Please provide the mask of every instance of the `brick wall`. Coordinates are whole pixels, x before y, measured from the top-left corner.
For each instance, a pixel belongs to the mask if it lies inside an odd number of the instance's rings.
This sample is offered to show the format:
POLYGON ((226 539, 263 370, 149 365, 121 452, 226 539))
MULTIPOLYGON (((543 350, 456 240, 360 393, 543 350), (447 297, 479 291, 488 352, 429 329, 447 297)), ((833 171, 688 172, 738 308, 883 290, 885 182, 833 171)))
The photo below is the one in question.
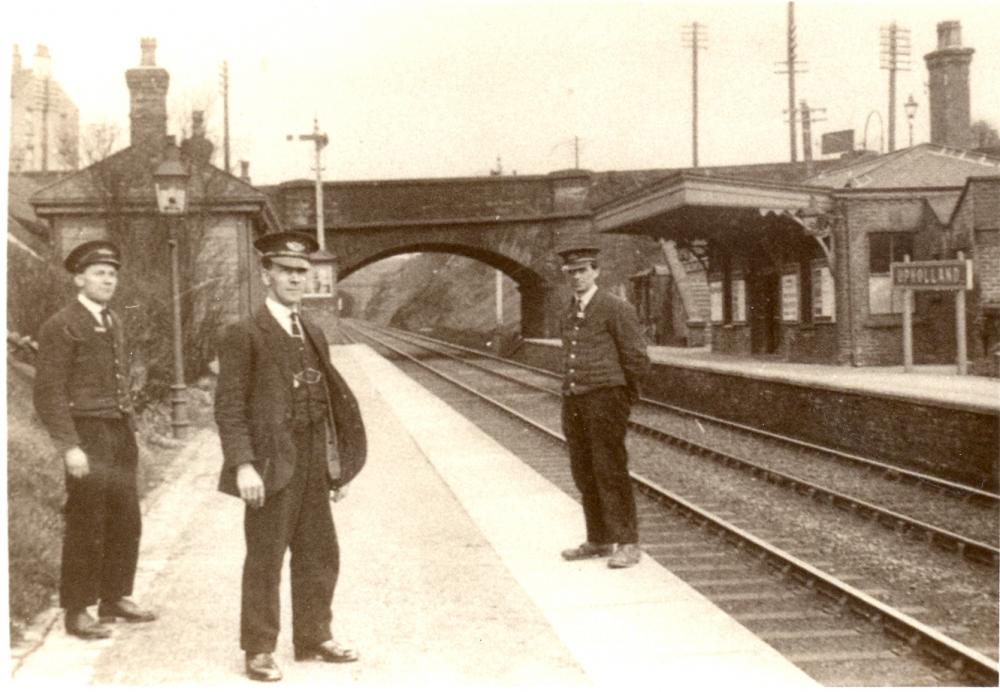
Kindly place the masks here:
MULTIPOLYGON (((997 488, 998 445, 1000 441, 1000 416, 920 403, 913 401, 780 382, 657 363, 644 384, 644 396, 796 438, 921 471, 938 474, 962 482, 997 488)), ((558 371, 560 367, 558 346, 525 342, 514 356, 518 360, 558 371)))

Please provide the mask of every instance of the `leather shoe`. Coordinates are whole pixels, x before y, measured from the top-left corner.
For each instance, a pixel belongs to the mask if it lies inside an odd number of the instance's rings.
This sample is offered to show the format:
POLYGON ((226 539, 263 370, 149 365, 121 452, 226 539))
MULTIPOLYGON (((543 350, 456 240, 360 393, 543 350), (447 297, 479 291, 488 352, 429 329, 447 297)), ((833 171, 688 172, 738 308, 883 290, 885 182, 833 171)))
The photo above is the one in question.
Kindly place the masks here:
POLYGON ((613 554, 614 544, 600 544, 594 543, 587 541, 575 548, 564 550, 560 553, 563 559, 569 561, 574 561, 599 557, 607 557, 613 554))
POLYGON ((358 651, 351 647, 342 645, 332 639, 316 645, 305 647, 295 646, 294 657, 296 661, 317 660, 333 663, 348 663, 358 660, 359 656, 358 651))
POLYGON ((271 653, 247 653, 245 657, 246 674, 252 680, 266 682, 275 682, 282 679, 282 673, 275 662, 271 653))
POLYGON ((121 598, 116 601, 110 602, 102 601, 98 609, 98 616, 102 622, 113 622, 117 619, 121 619, 127 622, 148 622, 156 620, 157 616, 154 612, 139 607, 135 602, 128 598, 121 598))
POLYGON ((626 568, 634 566, 640 561, 641 553, 637 544, 619 544, 617 548, 608 561, 608 568, 626 568))
POLYGON ((101 624, 92 617, 86 609, 67 611, 65 617, 65 626, 67 633, 83 639, 102 639, 109 638, 113 631, 108 627, 101 624))

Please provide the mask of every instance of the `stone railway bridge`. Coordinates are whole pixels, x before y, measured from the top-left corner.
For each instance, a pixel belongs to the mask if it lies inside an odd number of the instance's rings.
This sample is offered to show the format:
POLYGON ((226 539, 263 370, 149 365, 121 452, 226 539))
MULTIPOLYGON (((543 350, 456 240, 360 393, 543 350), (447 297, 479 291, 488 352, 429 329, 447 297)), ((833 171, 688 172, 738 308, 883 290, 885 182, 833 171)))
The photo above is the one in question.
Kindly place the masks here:
MULTIPOLYGON (((559 313, 556 287, 562 283, 554 249, 567 235, 591 231, 592 221, 587 199, 591 179, 587 171, 572 171, 542 175, 335 182, 322 184, 326 249, 337 256, 338 278, 343 279, 366 266, 394 255, 422 252, 440 252, 470 257, 503 272, 515 282, 521 294, 521 330, 524 337, 544 337, 556 334, 555 316, 559 313)), ((266 189, 286 230, 316 233, 315 182, 302 180, 288 182, 266 189)))

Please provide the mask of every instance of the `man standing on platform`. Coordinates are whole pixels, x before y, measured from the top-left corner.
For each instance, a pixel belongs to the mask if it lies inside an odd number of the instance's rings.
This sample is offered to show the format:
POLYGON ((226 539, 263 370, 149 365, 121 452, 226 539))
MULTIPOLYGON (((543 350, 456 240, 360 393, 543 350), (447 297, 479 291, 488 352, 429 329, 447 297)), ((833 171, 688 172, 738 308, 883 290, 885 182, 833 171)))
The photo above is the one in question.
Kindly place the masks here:
POLYGON ((629 304, 597 286, 599 247, 595 244, 578 243, 558 251, 563 261, 562 270, 569 279, 574 296, 561 321, 561 333, 564 365, 562 425, 569 449, 572 476, 581 493, 586 526, 586 541, 577 547, 562 551, 562 558, 570 561, 609 556, 608 567, 627 569, 640 561, 636 506, 629 474, 625 438, 630 407, 639 398, 641 378, 648 368, 649 361, 635 312, 629 304))
POLYGON ((253 316, 228 326, 222 341, 215 411, 224 457, 219 489, 245 501, 244 528, 246 551, 242 580, 240 639, 248 677, 262 681, 281 680, 281 672, 273 658, 279 627, 279 585, 285 553, 290 549, 293 642, 295 661, 314 660, 336 663, 356 661, 359 653, 333 639, 331 629, 333 595, 339 571, 339 549, 330 504, 331 491, 336 502, 345 494, 346 486, 361 469, 366 459, 366 437, 357 402, 347 385, 329 361, 329 346, 322 331, 299 313, 311 266, 310 255, 319 248, 315 240, 307 234, 289 232, 265 235, 254 244, 261 255, 262 279, 267 291, 265 306, 253 316))
POLYGON ((64 263, 79 291, 77 299, 48 319, 39 330, 39 350, 33 396, 37 413, 54 441, 65 464, 67 496, 60 582, 60 602, 65 611, 66 632, 86 640, 110 637, 112 630, 102 623, 121 619, 127 622, 155 621, 155 614, 138 606, 131 598, 139 551, 141 520, 136 479, 138 456, 129 375, 129 359, 121 319, 108 306, 116 290, 121 262, 119 248, 111 242, 101 240, 82 243, 70 252, 64 263), (99 623, 87 610, 99 601, 99 623))

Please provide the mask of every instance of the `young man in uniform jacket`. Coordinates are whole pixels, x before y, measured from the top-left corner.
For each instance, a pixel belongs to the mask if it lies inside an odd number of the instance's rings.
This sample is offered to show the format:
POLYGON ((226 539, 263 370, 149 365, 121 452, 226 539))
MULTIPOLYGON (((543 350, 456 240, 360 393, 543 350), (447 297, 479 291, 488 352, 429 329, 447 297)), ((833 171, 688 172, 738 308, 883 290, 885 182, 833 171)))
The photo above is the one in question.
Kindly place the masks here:
POLYGON ((45 321, 39 332, 39 351, 33 395, 35 408, 65 463, 67 496, 60 580, 60 604, 65 610, 66 632, 84 639, 108 638, 112 632, 103 622, 113 621, 140 622, 155 620, 155 615, 131 600, 141 533, 141 519, 136 480, 137 454, 129 376, 129 358, 120 317, 107 306, 117 288, 120 250, 109 241, 90 241, 71 250, 64 263, 79 291, 77 299, 45 321), (87 610, 99 601, 99 623, 87 610))
POLYGON ((355 396, 329 361, 329 346, 321 330, 298 312, 311 265, 309 258, 319 247, 310 235, 290 232, 265 235, 254 244, 261 255, 262 279, 268 292, 264 307, 253 316, 228 326, 222 341, 215 411, 224 457, 219 489, 245 501, 244 530, 247 548, 242 580, 240 641, 250 679, 273 682, 282 676, 273 656, 279 629, 279 584, 285 552, 290 549, 294 659, 341 663, 357 660, 357 651, 336 641, 331 634, 331 605, 339 569, 339 550, 330 504, 330 493, 338 501, 366 460, 366 435, 355 396))
POLYGON ((561 321, 564 366, 562 424, 569 450, 572 475, 581 494, 586 528, 586 542, 561 554, 567 561, 609 556, 608 566, 616 569, 636 565, 640 558, 635 500, 629 475, 625 437, 631 404, 639 399, 641 377, 648 369, 649 361, 635 312, 629 304, 596 286, 598 246, 578 243, 559 252, 574 295, 561 321))

